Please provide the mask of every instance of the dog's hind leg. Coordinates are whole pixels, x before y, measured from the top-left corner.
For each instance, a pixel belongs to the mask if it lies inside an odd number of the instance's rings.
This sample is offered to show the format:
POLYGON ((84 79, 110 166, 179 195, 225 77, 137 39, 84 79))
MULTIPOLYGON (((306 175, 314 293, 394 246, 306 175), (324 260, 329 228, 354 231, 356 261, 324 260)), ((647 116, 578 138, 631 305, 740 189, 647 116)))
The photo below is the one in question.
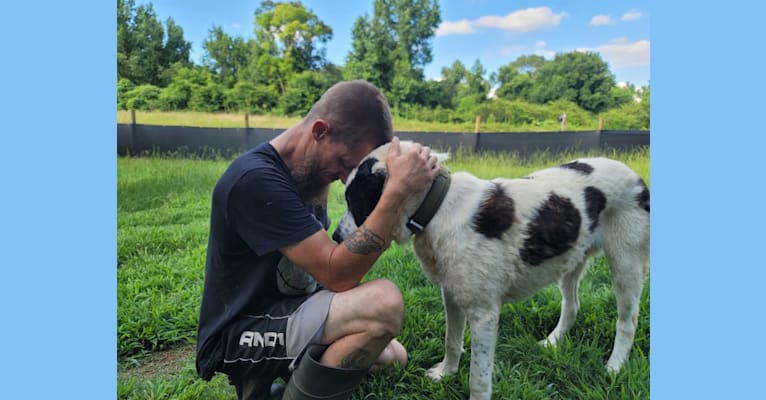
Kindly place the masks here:
POLYGON ((497 340, 500 311, 499 301, 498 304, 476 307, 466 312, 469 321, 471 333, 471 348, 470 389, 470 400, 491 400, 495 349, 497 340))
POLYGON ((427 371, 427 375, 432 379, 436 381, 440 380, 444 376, 453 374, 457 372, 459 363, 463 350, 463 343, 466 321, 465 315, 463 311, 455 301, 453 296, 446 290, 442 287, 442 295, 444 304, 446 324, 445 343, 445 353, 443 361, 435 365, 427 371))
POLYGON ((579 301, 579 285, 584 271, 589 264, 589 257, 586 257, 583 261, 578 264, 576 268, 563 276, 559 282, 559 288, 562 296, 561 309, 559 320, 554 330, 548 335, 546 339, 541 340, 540 344, 546 346, 556 346, 564 337, 574 323, 580 306, 579 301))
POLYGON ((616 325, 616 333, 614 347, 607 364, 607 371, 614 373, 619 371, 627 359, 632 346, 637 325, 638 319, 640 300, 645 278, 649 268, 649 247, 648 226, 647 222, 646 230, 631 234, 627 234, 605 246, 605 251, 612 272, 614 289, 617 304, 618 318, 616 325))

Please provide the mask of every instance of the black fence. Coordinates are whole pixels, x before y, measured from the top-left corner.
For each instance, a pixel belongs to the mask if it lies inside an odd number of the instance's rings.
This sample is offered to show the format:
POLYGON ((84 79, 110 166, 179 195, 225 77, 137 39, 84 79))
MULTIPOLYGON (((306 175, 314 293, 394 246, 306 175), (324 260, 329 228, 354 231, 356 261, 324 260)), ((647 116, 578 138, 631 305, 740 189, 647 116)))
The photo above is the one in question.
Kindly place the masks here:
MULTIPOLYGON (((396 136, 403 140, 410 140, 422 143, 441 151, 454 151, 461 149, 469 152, 490 151, 515 152, 522 156, 541 151, 556 153, 568 151, 627 150, 650 145, 650 136, 648 131, 591 131, 589 132, 534 132, 484 133, 424 132, 395 132, 396 136)), ((252 128, 212 128, 146 125, 134 124, 117 124, 117 155, 140 155, 148 153, 189 153, 198 155, 213 154, 237 154, 276 137, 284 129, 252 128)))

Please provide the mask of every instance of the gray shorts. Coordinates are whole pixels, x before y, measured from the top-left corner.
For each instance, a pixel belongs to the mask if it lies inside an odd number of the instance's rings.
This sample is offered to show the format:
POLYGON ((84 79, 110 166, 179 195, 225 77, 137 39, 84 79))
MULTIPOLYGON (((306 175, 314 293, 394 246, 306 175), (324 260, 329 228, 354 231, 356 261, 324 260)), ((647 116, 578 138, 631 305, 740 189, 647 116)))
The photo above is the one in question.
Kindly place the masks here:
POLYGON ((286 299, 263 310, 257 315, 248 315, 234 321, 222 333, 222 339, 225 349, 219 371, 227 374, 232 381, 256 379, 272 380, 276 377, 289 375, 291 369, 300 358, 308 345, 320 342, 332 299, 335 293, 327 290, 321 290, 311 295, 286 299))

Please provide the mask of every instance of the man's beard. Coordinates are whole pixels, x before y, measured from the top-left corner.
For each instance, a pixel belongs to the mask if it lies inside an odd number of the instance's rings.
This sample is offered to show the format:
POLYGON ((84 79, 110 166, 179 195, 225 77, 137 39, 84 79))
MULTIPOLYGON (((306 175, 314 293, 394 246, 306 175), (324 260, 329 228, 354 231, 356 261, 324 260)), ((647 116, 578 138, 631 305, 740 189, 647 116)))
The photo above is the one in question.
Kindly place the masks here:
POLYGON ((296 184, 299 194, 304 201, 310 204, 324 205, 327 201, 327 196, 329 189, 329 184, 319 171, 318 164, 315 159, 304 159, 295 169, 291 174, 296 184))

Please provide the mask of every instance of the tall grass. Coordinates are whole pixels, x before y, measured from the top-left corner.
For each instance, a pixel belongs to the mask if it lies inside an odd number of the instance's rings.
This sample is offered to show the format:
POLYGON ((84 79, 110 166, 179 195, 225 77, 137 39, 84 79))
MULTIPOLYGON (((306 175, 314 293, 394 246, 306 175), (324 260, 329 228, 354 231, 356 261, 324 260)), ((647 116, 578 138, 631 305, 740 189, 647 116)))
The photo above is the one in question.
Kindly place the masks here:
MULTIPOLYGON (((245 128, 245 114, 225 113, 211 113, 188 111, 135 111, 136 124, 153 125, 208 127, 235 128, 245 128)), ((396 131, 435 132, 474 132, 475 122, 455 123, 445 123, 415 120, 394 116, 394 127, 396 131)), ((480 132, 523 132, 558 131, 560 127, 557 121, 552 120, 542 124, 514 124, 491 121, 483 121, 480 125, 480 132)), ((300 121, 300 117, 291 117, 271 115, 249 115, 249 127, 268 128, 287 128, 300 121)), ((598 124, 580 125, 570 123, 566 130, 575 131, 591 131, 596 130, 598 124)), ((130 111, 117 110, 117 123, 132 123, 130 111)))
MULTIPOLYGON (((175 158, 118 158, 118 397, 122 399, 236 399, 234 391, 220 374, 210 382, 199 381, 194 370, 193 351, 202 287, 211 190, 230 160, 194 160, 175 158), (180 362, 163 372, 148 374, 143 371, 147 364, 160 362, 166 349, 182 350, 180 362)), ((613 345, 616 315, 615 300, 605 259, 599 257, 581 283, 581 310, 573 329, 560 347, 551 349, 536 345, 557 324, 560 296, 557 287, 547 287, 525 302, 505 305, 502 310, 495 365, 494 384, 495 398, 550 399, 649 398, 649 281, 642 296, 639 326, 630 360, 621 373, 614 377, 607 374, 604 365, 613 345)), ((368 378, 353 396, 357 399, 460 399, 467 397, 470 356, 470 333, 466 333, 466 351, 457 374, 435 384, 425 377, 425 371, 443 357, 444 316, 438 288, 429 282, 421 271, 410 245, 393 245, 378 261, 365 279, 384 277, 393 281, 401 288, 406 304, 405 323, 399 339, 409 350, 410 364, 404 368, 396 368, 368 378)), ((524 176, 537 169, 565 162, 584 154, 549 155, 543 153, 531 158, 500 154, 470 154, 457 151, 446 164, 452 171, 467 170, 482 178, 524 176)), ((624 161, 649 183, 649 150, 630 153, 610 153, 605 155, 624 161)), ((335 222, 344 210, 342 186, 336 182, 330 192, 329 214, 335 222)))

